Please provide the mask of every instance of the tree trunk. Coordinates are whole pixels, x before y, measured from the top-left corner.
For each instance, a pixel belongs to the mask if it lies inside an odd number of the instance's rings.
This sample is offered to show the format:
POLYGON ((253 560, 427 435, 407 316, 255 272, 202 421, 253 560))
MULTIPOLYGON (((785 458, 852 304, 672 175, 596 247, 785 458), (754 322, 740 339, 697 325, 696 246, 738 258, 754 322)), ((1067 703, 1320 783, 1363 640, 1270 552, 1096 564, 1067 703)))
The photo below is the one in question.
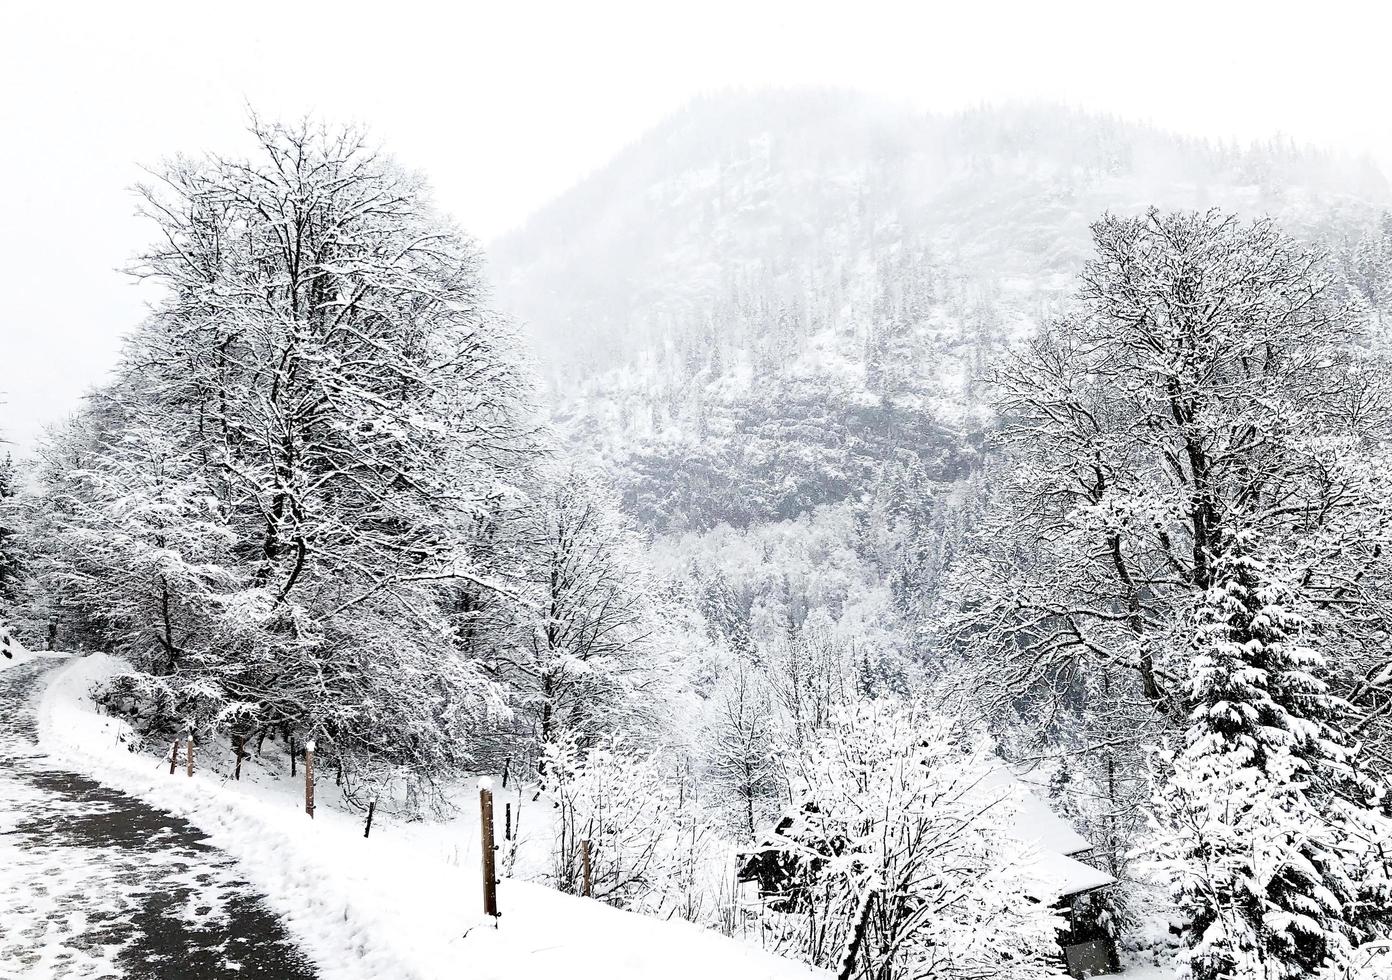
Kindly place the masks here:
POLYGON ((868 926, 872 904, 876 894, 875 890, 867 888, 854 924, 851 938, 843 956, 837 975, 837 980, 850 980, 855 971, 856 963, 868 926))

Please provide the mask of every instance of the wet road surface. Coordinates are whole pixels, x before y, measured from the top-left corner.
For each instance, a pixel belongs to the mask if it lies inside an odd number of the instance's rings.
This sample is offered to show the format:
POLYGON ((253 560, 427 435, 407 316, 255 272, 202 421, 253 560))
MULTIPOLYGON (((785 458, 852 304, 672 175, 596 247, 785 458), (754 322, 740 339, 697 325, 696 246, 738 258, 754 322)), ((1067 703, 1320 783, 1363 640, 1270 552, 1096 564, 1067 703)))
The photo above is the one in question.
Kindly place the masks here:
POLYGON ((0 979, 71 980, 102 977, 148 980, 309 980, 316 976, 277 918, 238 874, 234 860, 206 843, 206 837, 190 823, 76 773, 59 769, 39 750, 33 701, 42 685, 42 675, 62 661, 39 659, 0 671, 0 979))

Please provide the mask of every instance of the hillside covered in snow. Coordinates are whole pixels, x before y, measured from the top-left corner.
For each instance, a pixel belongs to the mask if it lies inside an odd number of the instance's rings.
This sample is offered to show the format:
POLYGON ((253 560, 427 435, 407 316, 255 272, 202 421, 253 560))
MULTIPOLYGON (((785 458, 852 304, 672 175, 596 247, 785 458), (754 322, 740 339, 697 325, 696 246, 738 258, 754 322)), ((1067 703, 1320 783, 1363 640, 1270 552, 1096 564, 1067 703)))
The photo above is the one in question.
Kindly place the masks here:
POLYGON ((1090 248, 1090 225, 1107 212, 1132 217, 1149 209, 1221 209, 1248 218, 1274 216, 1285 230, 1328 252, 1341 273, 1344 295, 1378 322, 1392 323, 1392 223, 1384 216, 1392 191, 1372 164, 1277 140, 1254 146, 1212 144, 1124 121, 1046 105, 983 109, 938 117, 853 93, 794 91, 711 96, 675 114, 489 250, 496 305, 518 319, 541 366, 550 418, 565 454, 602 463, 618 485, 625 511, 655 540, 658 565, 686 580, 710 619, 726 631, 770 639, 809 624, 854 638, 871 659, 914 647, 926 612, 983 504, 992 421, 988 376, 1004 353, 1070 307, 1090 248))
POLYGON ((732 95, 697 101, 662 124, 489 250, 497 304, 524 324, 555 400, 555 424, 579 451, 599 450, 619 472, 630 511, 656 532, 788 519, 865 492, 893 461, 910 464, 933 482, 955 481, 974 468, 988 421, 980 380, 994 356, 1066 306, 1089 248, 1089 225, 1106 212, 1133 216, 1148 209, 1223 209, 1247 217, 1274 216, 1287 231, 1342 253, 1367 236, 1381 236, 1380 213, 1392 199, 1386 181, 1373 165, 1278 141, 1256 146, 1214 145, 1138 125, 1050 106, 986 109, 945 117, 921 114, 867 96, 829 91, 732 95))

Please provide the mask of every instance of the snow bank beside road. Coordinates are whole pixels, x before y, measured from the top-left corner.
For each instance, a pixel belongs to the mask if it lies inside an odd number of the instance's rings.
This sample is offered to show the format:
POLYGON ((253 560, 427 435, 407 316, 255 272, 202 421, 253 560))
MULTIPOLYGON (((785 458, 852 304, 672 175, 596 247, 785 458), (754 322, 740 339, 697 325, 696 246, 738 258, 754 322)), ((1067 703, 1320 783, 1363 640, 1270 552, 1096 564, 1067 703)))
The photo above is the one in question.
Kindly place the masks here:
POLYGON ((482 917, 477 821, 455 821, 445 825, 375 825, 372 839, 364 840, 359 815, 320 805, 313 821, 305 815, 298 785, 282 779, 266 786, 248 779, 235 783, 206 765, 190 779, 182 768, 171 777, 167 759, 132 751, 133 735, 125 722, 99 714, 88 695, 95 682, 129 670, 123 660, 92 654, 56 669, 38 712, 42 747, 68 766, 186 818, 209 835, 211 843, 237 858, 251 883, 264 893, 327 980, 442 980, 466 975, 475 980, 526 980, 564 975, 572 980, 695 980, 718 976, 734 980, 808 980, 823 974, 686 923, 645 918, 523 881, 500 881, 498 927, 482 917))
MULTIPOLYGON (((124 720, 101 715, 88 696, 95 682, 129 671, 128 665, 114 657, 96 654, 74 660, 56 671, 38 709, 41 746, 63 764, 189 820, 209 835, 211 843, 237 858, 251 883, 264 894, 326 979, 424 976, 395 958, 376 936, 389 937, 382 924, 343 901, 353 883, 351 873, 328 879, 314 869, 342 845, 329 820, 315 826, 313 835, 291 825, 296 816, 309 820, 286 805, 288 801, 245 792, 211 772, 201 771, 190 780, 182 768, 171 777, 166 760, 130 750, 137 740, 124 720)), ((337 860, 365 873, 364 861, 341 854, 337 860)))

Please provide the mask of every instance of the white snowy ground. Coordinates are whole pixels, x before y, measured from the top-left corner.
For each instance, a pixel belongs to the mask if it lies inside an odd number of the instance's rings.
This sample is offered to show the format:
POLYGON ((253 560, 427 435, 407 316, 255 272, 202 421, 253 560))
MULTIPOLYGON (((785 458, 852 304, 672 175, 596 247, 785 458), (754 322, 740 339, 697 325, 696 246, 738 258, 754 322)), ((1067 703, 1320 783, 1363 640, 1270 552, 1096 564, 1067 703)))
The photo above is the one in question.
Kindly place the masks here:
MULTIPOLYGON (((337 798, 329 774, 321 773, 314 821, 303 813, 302 783, 277 770, 283 755, 245 763, 243 780, 231 781, 229 751, 201 749, 196 776, 169 775, 167 759, 129 751, 130 733, 125 723, 99 713, 87 695, 96 681, 128 668, 117 658, 93 655, 66 662, 53 671, 39 708, 40 745, 57 762, 187 819, 209 835, 210 843, 239 860, 238 872, 267 897, 325 980, 439 980, 467 976, 474 980, 602 980, 823 980, 830 975, 690 924, 638 916, 524 881, 505 879, 499 882, 500 920, 495 924, 481 915, 479 828, 475 793, 464 793, 460 815, 446 822, 404 824, 379 814, 370 840, 363 840, 361 814, 333 806, 337 798)), ((1131 980, 1170 980, 1173 966, 1134 966, 1121 975, 1131 980)), ((526 868, 526 829, 545 823, 540 814, 524 809, 522 870, 526 868)), ((1392 967, 1371 964, 1359 980, 1392 980, 1392 967)), ((22 652, 17 661, 0 661, 0 669, 36 656, 22 652)))
POLYGON ((826 974, 690 924, 638 916, 513 878, 499 882, 500 920, 495 924, 481 915, 479 831, 476 808, 442 824, 403 824, 380 818, 365 841, 360 814, 333 808, 332 778, 322 778, 313 821, 303 813, 302 784, 247 763, 240 783, 228 779, 226 755, 210 752, 192 779, 150 754, 130 752, 126 723, 100 714, 87 696, 96 680, 127 669, 119 659, 91 654, 55 669, 38 711, 41 746, 60 763, 181 816, 209 834, 210 843, 238 859, 240 872, 267 897, 326 980, 432 980, 467 976, 475 980, 565 977, 569 980, 709 980, 809 980, 826 974))

